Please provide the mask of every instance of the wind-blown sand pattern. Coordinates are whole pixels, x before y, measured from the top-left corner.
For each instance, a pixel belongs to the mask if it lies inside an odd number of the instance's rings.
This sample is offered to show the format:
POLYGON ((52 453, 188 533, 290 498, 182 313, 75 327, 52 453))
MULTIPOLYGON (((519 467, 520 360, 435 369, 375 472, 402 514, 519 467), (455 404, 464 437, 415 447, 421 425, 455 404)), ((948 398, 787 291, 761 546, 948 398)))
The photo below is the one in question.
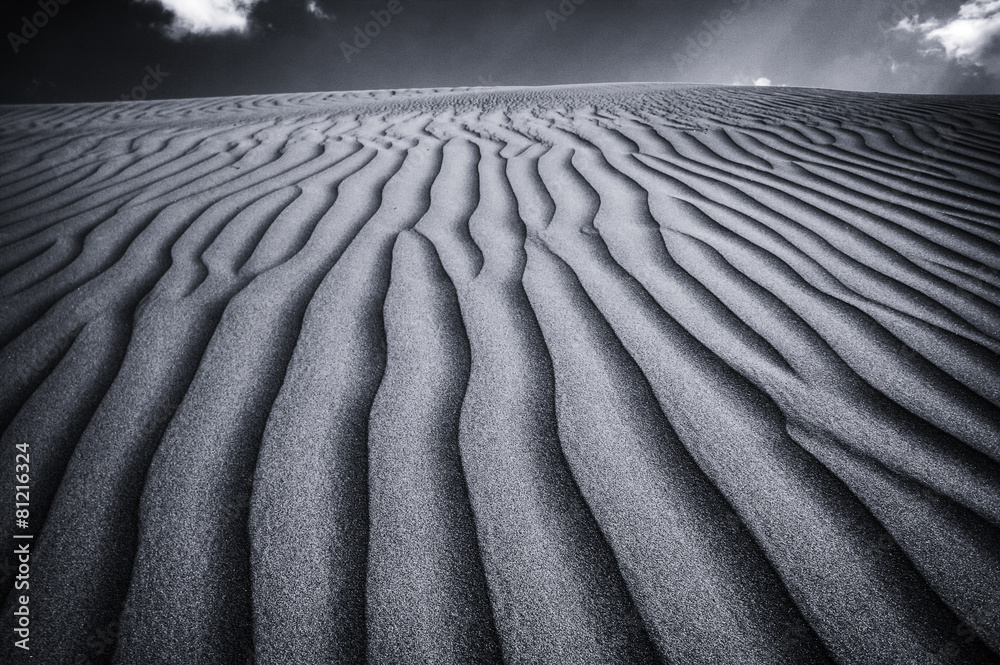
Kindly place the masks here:
MULTIPOLYGON (((812 90, 612 85, 531 89, 390 91, 0 109, 0 356, 3 483, 14 476, 14 444, 31 443, 31 663, 736 663, 997 663, 1000 648, 1000 99, 889 96, 812 90)), ((12 543, 13 492, 4 492, 0 543, 12 543)), ((17 599, 7 574, 3 625, 10 626, 17 599)), ((6 628, 2 661, 23 657, 6 628)))

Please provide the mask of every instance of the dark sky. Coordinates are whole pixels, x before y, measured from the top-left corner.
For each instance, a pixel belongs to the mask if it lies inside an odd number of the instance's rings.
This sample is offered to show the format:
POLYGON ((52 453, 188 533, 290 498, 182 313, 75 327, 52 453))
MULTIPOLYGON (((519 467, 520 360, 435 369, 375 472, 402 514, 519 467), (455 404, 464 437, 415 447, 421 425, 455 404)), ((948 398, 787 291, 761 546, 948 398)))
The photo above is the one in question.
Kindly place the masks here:
POLYGON ((488 85, 533 85, 618 81, 687 81, 726 84, 770 84, 911 93, 1000 93, 1000 0, 561 0, 525 0, 398 0, 397 14, 386 13, 389 0, 360 1, 318 0, 306 0, 140 0, 5 0, 0 19, 5 35, 0 83, 0 101, 7 103, 106 101, 126 96, 153 99, 309 91, 488 85), (363 47, 345 57, 344 49, 374 16, 392 19, 363 47))

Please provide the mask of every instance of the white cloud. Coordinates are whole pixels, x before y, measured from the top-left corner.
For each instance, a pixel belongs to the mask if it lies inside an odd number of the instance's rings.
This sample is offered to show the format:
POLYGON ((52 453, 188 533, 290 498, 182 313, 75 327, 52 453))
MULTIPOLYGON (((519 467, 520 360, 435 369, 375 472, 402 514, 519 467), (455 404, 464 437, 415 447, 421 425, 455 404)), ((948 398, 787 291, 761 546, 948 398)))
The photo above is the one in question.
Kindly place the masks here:
POLYGON ((139 0, 143 2, 157 2, 173 15, 173 20, 167 29, 167 34, 176 39, 192 34, 202 35, 234 32, 243 33, 248 29, 250 11, 259 0, 139 0))
POLYGON ((914 33, 926 33, 936 28, 940 25, 940 21, 936 19, 931 19, 922 23, 919 20, 919 16, 904 18, 896 25, 894 29, 914 33))
POLYGON ((741 77, 738 77, 734 79, 730 85, 737 86, 745 86, 749 85, 756 86, 770 86, 774 85, 771 79, 764 77, 759 77, 755 79, 745 79, 741 77))
POLYGON ((329 14, 318 4, 316 0, 308 0, 306 7, 307 11, 318 19, 327 20, 335 20, 335 16, 329 14))
POLYGON ((931 18, 921 22, 918 16, 904 18, 895 28, 902 31, 919 34, 926 40, 936 42, 943 48, 945 56, 951 59, 981 64, 982 58, 994 43, 1000 39, 1000 0, 968 0, 959 9, 957 15, 947 21, 931 18))

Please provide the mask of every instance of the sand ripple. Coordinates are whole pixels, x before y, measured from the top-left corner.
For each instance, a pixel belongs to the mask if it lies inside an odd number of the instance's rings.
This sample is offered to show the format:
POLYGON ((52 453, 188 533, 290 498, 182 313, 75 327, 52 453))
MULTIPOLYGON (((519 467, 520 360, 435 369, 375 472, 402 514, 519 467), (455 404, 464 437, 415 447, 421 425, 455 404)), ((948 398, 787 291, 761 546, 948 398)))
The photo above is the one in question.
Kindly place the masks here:
MULTIPOLYGON (((0 417, 3 478, 13 477, 15 443, 31 445, 33 663, 865 663, 1000 663, 1000 106, 995 98, 927 98, 805 90, 623 85, 577 87, 376 91, 0 109, 0 417)), ((13 614, 12 575, 4 576, 4 626, 13 614)), ((3 519, 0 542, 11 543, 12 523, 3 519)))

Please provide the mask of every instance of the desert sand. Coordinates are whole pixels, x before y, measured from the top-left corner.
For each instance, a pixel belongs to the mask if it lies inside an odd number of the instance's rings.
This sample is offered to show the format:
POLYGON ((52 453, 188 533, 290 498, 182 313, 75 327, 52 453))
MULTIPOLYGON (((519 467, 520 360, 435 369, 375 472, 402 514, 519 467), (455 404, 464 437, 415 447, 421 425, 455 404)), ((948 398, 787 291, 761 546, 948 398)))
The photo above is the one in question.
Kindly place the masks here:
MULTIPOLYGON (((623 84, 570 87, 375 91, 101 104, 0 107, 0 476, 13 486, 16 444, 31 445, 30 592, 12 591, 14 558, 5 554, 2 662, 147 664, 494 663, 855 664, 1000 663, 1000 98, 881 95, 805 89, 623 84), (12 628, 20 593, 30 594, 30 653, 14 647, 12 628)), ((3 491, 0 541, 9 553, 14 531, 14 491, 3 491)))

